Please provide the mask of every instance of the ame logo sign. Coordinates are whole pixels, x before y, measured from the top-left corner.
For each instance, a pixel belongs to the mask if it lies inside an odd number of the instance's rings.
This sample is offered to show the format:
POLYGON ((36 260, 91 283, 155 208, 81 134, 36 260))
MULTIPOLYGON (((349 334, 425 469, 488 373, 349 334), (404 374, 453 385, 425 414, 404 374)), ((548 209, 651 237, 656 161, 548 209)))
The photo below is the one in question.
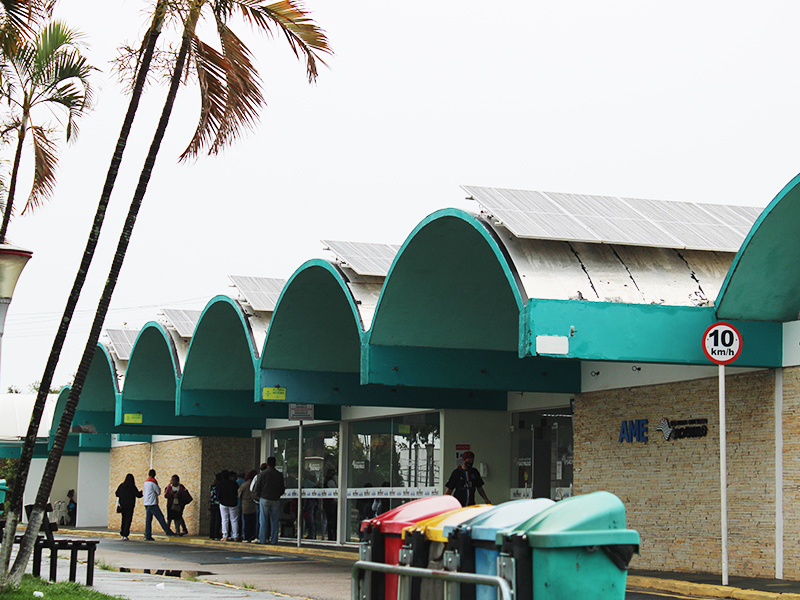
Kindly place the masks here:
POLYGON ((648 442, 648 419, 638 419, 636 420, 623 420, 620 429, 618 442, 628 442, 630 443, 634 441, 644 442, 648 442))

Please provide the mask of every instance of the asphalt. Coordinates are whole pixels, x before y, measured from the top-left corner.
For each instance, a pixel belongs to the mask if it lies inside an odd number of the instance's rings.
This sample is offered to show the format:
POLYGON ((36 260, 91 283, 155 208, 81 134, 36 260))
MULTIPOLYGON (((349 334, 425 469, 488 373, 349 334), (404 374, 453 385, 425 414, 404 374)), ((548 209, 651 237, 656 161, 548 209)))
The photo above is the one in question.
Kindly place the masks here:
MULTIPOLYGON (((142 535, 132 534, 130 542, 121 542, 117 532, 105 529, 62 530, 55 537, 100 540, 97 550, 93 589, 106 594, 137 600, 152 600, 160 596, 181 599, 215 600, 221 598, 344 600, 350 598, 350 580, 353 564, 358 558, 357 548, 307 544, 297 549, 296 544, 281 543, 276 546, 215 541, 197 536, 176 537, 156 536, 155 542, 145 542, 142 535)), ((730 576, 728 586, 722 586, 720 574, 698 573, 676 573, 630 569, 627 580, 629 590, 670 592, 689 596, 743 600, 800 600, 800 581, 730 576)), ((68 580, 69 560, 58 560, 58 581, 68 580)), ((77 582, 86 582, 86 566, 83 552, 79 558, 77 582)), ((47 577, 47 563, 43 558, 42 575, 47 577)))

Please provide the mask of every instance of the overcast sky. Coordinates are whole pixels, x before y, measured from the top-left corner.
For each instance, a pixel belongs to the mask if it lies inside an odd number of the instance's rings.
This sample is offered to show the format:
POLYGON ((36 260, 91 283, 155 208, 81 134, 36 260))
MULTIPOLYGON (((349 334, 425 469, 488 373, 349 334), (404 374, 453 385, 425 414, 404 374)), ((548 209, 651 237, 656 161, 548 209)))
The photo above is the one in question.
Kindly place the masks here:
MULTIPOLYGON (((800 5, 795 2, 602 1, 538 2, 530 0, 350 1, 306 0, 336 52, 314 86, 306 85, 304 71, 282 39, 259 39, 238 21, 234 28, 257 55, 268 103, 259 127, 222 155, 179 165, 176 160, 197 124, 197 88, 183 87, 139 217, 105 327, 138 329, 164 306, 199 309, 215 294, 232 293, 227 274, 288 278, 307 258, 324 257, 320 238, 401 244, 419 221, 439 208, 476 206, 465 200, 460 184, 687 201, 765 206, 800 169, 800 86, 798 82, 800 5)), ((3 337, 0 389, 13 385, 23 390, 40 378, 83 248, 128 100, 108 66, 120 43, 138 44, 148 18, 145 0, 59 0, 58 15, 85 32, 92 63, 99 68, 97 108, 82 122, 79 140, 63 152, 54 201, 31 216, 17 217, 9 227, 9 242, 35 252, 17 287, 3 337)), ((54 381, 63 385, 74 373, 166 90, 153 85, 138 115, 95 260, 54 381)))

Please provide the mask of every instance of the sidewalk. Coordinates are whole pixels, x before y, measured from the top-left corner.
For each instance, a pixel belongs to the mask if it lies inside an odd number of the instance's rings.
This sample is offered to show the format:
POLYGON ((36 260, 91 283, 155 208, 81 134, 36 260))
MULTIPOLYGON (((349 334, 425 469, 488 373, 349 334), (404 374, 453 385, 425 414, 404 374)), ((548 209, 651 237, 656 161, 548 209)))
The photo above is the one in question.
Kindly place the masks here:
MULTIPOLYGON (((151 569, 130 569, 135 572, 108 571, 96 567, 94 573, 94 589, 107 594, 126 597, 132 600, 150 600, 159 596, 195 598, 214 600, 218 598, 259 598, 266 600, 284 598, 321 598, 310 580, 301 595, 272 594, 268 592, 211 582, 184 579, 197 576, 197 572, 185 571, 179 577, 137 572, 151 569)), ((800 600, 800 582, 795 581, 729 576, 729 586, 721 586, 721 575, 704 573, 674 573, 633 569, 628 573, 627 588, 639 591, 664 591, 693 596, 742 600, 800 600)), ((212 550, 223 550, 256 554, 283 554, 338 562, 336 577, 349 580, 352 565, 358 558, 357 548, 325 545, 304 545, 299 548, 292 544, 281 544, 277 546, 223 542, 197 536, 174 537, 156 536, 162 549, 164 543, 185 545, 212 550)), ((57 536, 102 539, 119 539, 118 532, 105 529, 61 529, 57 536)), ((69 560, 59 560, 58 581, 67 581, 69 560)), ((86 564, 78 564, 77 582, 86 581, 86 564)), ((259 581, 243 579, 242 586, 257 585, 259 581)), ((141 543, 141 552, 146 554, 150 545, 141 543)), ((142 534, 131 534, 133 539, 143 539, 142 534)), ((47 572, 43 564, 43 576, 47 572)))

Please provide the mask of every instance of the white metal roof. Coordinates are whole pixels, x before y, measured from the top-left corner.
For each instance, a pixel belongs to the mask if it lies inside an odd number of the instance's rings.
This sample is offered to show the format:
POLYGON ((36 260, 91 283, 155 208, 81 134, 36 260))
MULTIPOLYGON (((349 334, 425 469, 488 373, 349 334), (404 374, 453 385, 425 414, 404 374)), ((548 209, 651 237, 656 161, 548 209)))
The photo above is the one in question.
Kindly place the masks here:
MULTIPOLYGON (((37 394, 0 394, 0 414, 2 418, 0 422, 0 442, 6 442, 23 441, 26 435, 37 394)), ((37 434, 38 439, 48 437, 56 406, 58 395, 51 393, 48 397, 37 434)))

